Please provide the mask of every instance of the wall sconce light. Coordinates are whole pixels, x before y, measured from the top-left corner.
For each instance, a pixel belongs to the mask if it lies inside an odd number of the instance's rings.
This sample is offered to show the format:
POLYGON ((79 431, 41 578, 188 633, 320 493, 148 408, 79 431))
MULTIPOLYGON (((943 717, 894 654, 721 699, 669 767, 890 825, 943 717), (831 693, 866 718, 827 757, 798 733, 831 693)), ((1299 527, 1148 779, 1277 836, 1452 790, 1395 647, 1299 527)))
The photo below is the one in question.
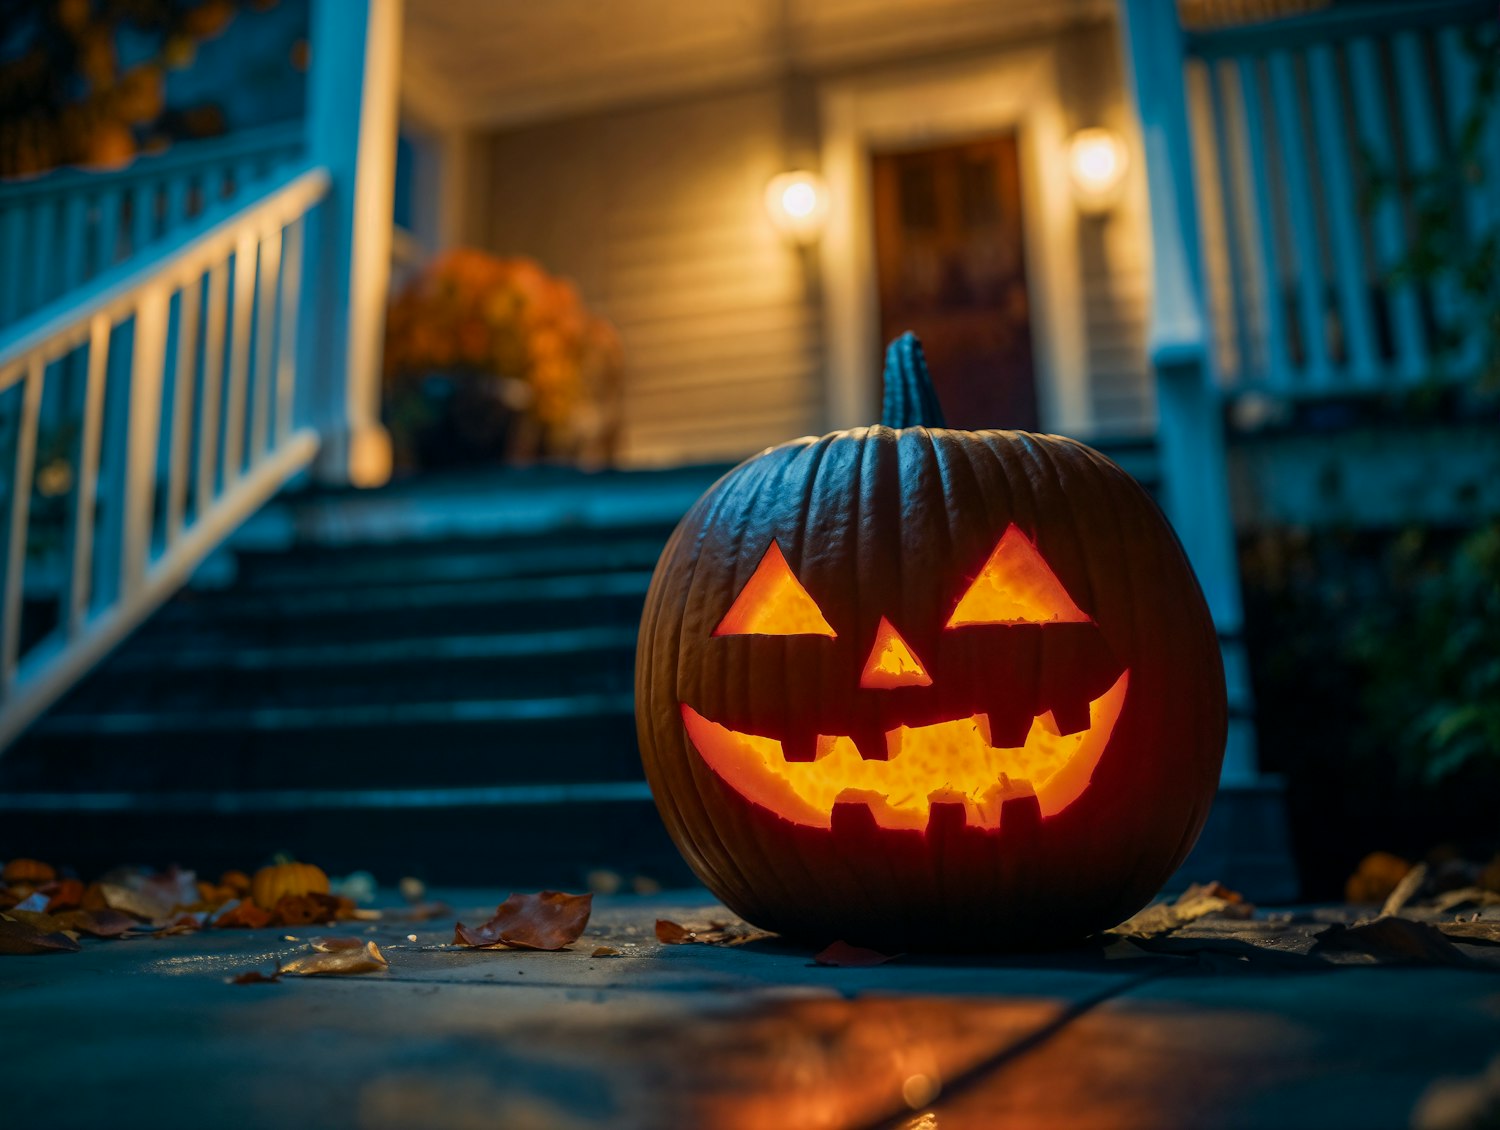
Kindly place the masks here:
POLYGON ((1069 141, 1068 164, 1075 200, 1081 211, 1090 214, 1101 214, 1108 211, 1118 200, 1129 160, 1128 150, 1119 135, 1110 130, 1096 127, 1079 130, 1069 141))
POLYGON ((788 239, 799 244, 810 244, 820 236, 827 218, 830 202, 827 186, 818 174, 804 169, 779 174, 768 183, 765 194, 765 205, 772 224, 788 239))

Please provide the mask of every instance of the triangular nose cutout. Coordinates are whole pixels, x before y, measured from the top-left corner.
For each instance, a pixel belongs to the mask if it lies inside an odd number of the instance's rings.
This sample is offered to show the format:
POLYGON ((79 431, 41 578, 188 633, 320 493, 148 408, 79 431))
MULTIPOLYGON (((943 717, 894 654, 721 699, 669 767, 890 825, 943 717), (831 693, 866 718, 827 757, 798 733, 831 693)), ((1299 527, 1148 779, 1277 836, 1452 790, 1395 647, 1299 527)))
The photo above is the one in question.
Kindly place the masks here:
POLYGON ((914 653, 887 618, 882 617, 860 683, 861 688, 874 689, 890 689, 907 686, 930 686, 933 680, 914 653))

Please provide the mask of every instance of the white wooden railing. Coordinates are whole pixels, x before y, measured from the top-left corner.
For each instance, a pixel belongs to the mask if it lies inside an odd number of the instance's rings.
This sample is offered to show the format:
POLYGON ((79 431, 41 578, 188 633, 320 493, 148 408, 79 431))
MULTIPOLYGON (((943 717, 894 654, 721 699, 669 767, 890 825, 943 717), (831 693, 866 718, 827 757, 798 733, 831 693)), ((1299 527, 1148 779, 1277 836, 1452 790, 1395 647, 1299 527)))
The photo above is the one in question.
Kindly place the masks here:
POLYGON ((106 172, 65 169, 21 180, 0 182, 0 326, 6 326, 171 235, 185 223, 301 158, 305 148, 305 128, 301 120, 207 141, 186 142, 162 154, 142 156, 125 168, 106 172))
POLYGON ((319 431, 304 425, 310 410, 300 328, 316 320, 302 315, 305 229, 331 185, 328 171, 306 166, 279 174, 251 199, 218 204, 145 251, 0 334, 0 500, 5 500, 0 551, 0 748, 177 587, 230 530, 312 460, 319 447, 319 431), (61 439, 44 431, 47 420, 68 422, 61 439))
POLYGON ((1413 277, 1399 269, 1413 251, 1420 200, 1410 187, 1413 177, 1451 175, 1451 202, 1476 238, 1491 229, 1500 213, 1500 105, 1491 111, 1472 158, 1460 170, 1461 137, 1479 97, 1474 39, 1485 31, 1493 49, 1496 9, 1490 0, 1424 0, 1335 7, 1310 16, 1186 35, 1186 73, 1214 365, 1227 391, 1259 390, 1280 397, 1332 396, 1385 391, 1429 380, 1472 376, 1483 359, 1480 320, 1465 310, 1465 295, 1454 270, 1413 277))

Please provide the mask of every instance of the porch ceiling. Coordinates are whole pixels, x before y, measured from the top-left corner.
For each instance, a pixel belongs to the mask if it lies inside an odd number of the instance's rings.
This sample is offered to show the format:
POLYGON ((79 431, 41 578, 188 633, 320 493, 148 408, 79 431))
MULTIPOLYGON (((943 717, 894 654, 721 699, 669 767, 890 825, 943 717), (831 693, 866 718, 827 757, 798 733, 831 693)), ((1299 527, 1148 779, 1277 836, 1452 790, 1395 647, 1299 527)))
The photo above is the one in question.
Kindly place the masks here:
POLYGON ((812 71, 849 67, 966 44, 1001 40, 1113 13, 1113 0, 844 0, 633 0, 623 4, 590 0, 406 0, 402 67, 403 99, 407 109, 433 126, 502 126, 713 89, 753 80, 789 64, 812 71))

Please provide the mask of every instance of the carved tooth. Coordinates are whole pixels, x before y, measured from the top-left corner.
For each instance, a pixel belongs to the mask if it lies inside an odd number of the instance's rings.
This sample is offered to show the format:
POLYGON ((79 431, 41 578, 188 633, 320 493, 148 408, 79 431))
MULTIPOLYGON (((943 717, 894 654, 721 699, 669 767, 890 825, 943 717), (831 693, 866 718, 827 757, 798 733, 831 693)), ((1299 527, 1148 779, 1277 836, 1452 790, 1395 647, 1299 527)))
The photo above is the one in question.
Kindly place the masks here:
POLYGON ((1015 749, 1024 746, 1033 720, 1029 717, 1016 715, 1014 711, 990 711, 988 715, 991 747, 998 749, 1015 749))
MULTIPOLYGON (((852 727, 850 737, 855 743, 862 759, 884 761, 889 759, 891 751, 888 745, 886 733, 878 724, 859 723, 852 727)), ((899 739, 894 743, 899 748, 899 739)))
POLYGON ((989 716, 986 712, 973 715, 973 721, 978 732, 985 744, 993 746, 989 716))
POLYGON ((965 805, 960 795, 946 789, 936 791, 929 796, 929 816, 926 833, 929 839, 953 835, 962 831, 967 821, 965 805))
POLYGON ((835 834, 847 835, 853 832, 863 832, 874 833, 877 827, 874 813, 871 807, 872 795, 853 789, 845 789, 836 799, 831 811, 830 824, 835 834))
POLYGON ((808 735, 804 733, 793 734, 782 739, 782 751, 784 759, 788 762, 812 762, 816 760, 818 751, 818 738, 816 734, 808 735))
POLYGON ((1048 731, 1061 736, 1065 736, 1088 730, 1091 724, 1090 719, 1089 705, 1087 701, 1080 701, 1075 697, 1055 704, 1049 714, 1053 722, 1048 731))
POLYGON ((1021 795, 1015 795, 1004 801, 1001 807, 1000 826, 1003 834, 1009 837, 1026 833, 1040 827, 1041 817, 1039 801, 1028 782, 1015 782, 1015 787, 1025 787, 1028 791, 1021 795))

